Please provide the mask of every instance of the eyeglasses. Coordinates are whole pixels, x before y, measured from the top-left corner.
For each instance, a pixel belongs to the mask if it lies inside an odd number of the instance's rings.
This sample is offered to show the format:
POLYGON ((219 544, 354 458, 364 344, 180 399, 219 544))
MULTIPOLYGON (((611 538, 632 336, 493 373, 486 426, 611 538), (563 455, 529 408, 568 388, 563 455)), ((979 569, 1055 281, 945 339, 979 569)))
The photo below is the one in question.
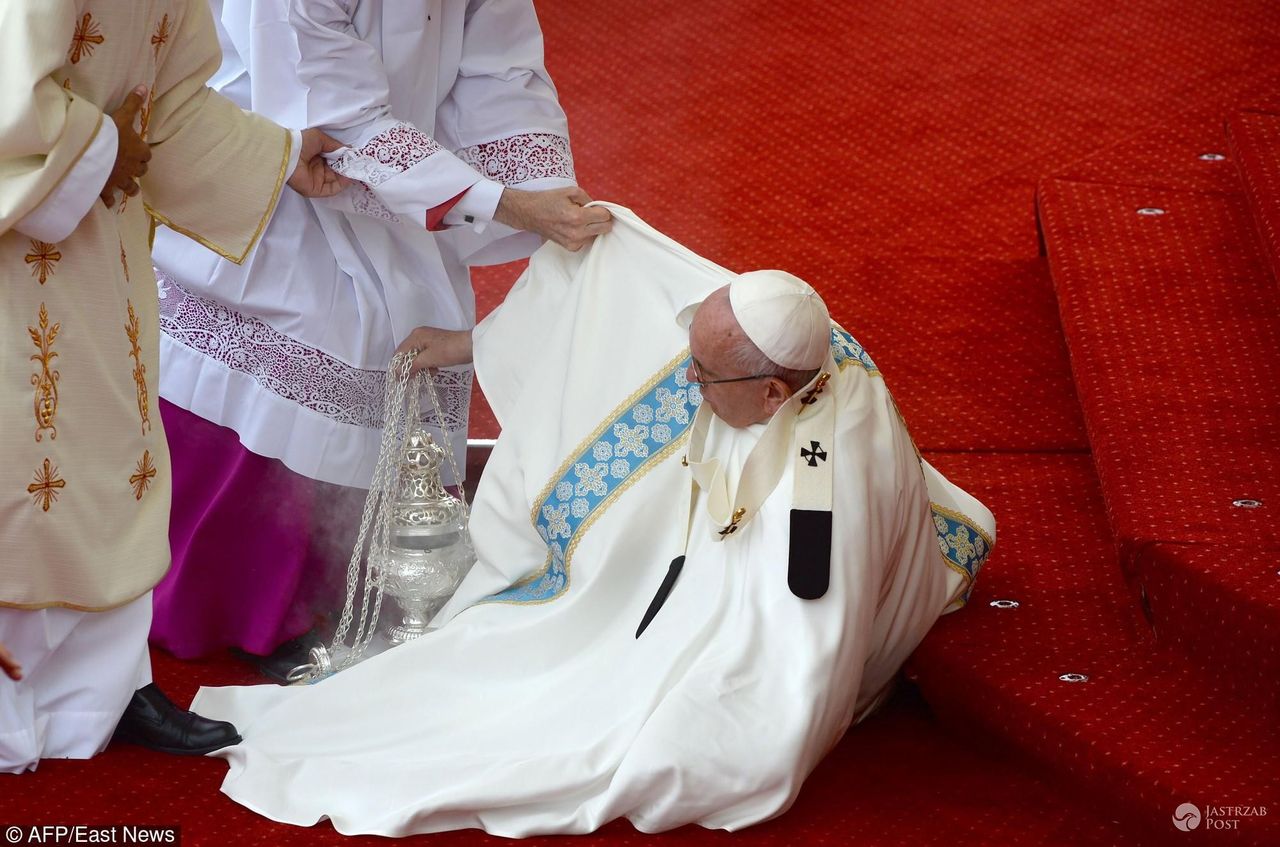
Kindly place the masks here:
POLYGON ((711 380, 704 378, 700 365, 696 358, 691 357, 692 369, 695 377, 693 383, 704 386, 706 385, 721 384, 740 382, 772 377, 774 374, 758 374, 732 378, 712 379, 711 380))

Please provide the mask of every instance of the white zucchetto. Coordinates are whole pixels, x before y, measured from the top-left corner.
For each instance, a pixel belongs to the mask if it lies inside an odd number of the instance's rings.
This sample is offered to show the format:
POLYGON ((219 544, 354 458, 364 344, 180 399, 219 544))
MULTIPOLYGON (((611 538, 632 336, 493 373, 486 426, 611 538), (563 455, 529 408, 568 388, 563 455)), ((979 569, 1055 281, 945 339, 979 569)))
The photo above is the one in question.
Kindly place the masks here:
MULTIPOLYGON (((792 274, 777 270, 759 270, 738 275, 728 284, 731 310, 746 335, 769 360, 780 366, 796 370, 809 370, 821 367, 826 357, 831 341, 831 326, 829 313, 822 299, 810 285, 792 274)), ((700 300, 685 306, 677 316, 677 323, 686 330, 690 327, 695 312, 701 304, 700 300)))
POLYGON ((829 313, 822 299, 810 285, 791 274, 776 269, 744 273, 730 283, 729 296, 732 311, 748 338, 775 364, 795 370, 808 370, 820 367, 825 361, 830 344, 831 323, 829 313))

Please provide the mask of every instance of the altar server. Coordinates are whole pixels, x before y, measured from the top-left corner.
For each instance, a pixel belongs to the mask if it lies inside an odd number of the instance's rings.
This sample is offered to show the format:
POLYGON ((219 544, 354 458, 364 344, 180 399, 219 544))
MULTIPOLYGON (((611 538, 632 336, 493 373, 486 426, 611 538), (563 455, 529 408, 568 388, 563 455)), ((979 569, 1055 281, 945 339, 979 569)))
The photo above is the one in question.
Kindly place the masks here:
MULTIPOLYGON (((566 119, 544 66, 542 36, 531 0, 212 0, 224 58, 212 85, 238 103, 287 124, 322 127, 348 145, 334 166, 360 183, 332 202, 285 196, 258 246, 242 264, 176 235, 160 232, 155 249, 160 278, 163 371, 159 389, 174 460, 173 572, 157 590, 153 641, 183 658, 232 647, 262 656, 286 646, 262 668, 277 677, 302 659, 287 643, 342 601, 332 572, 345 566, 380 441, 385 372, 394 349, 420 324, 471 330, 475 313, 468 266, 526 257, 546 237, 574 249, 608 228, 608 210, 582 207, 591 198, 576 185, 566 119)), ((465 454, 472 375, 468 366, 437 374, 444 420, 431 422, 448 430, 461 467, 465 454)))
POLYGON ((202 753, 236 740, 235 728, 176 709, 152 683, 146 638, 151 620, 151 590, 169 567, 168 535, 171 471, 163 426, 157 409, 158 303, 148 242, 157 221, 239 260, 251 250, 286 186, 317 195, 338 191, 341 182, 318 155, 340 146, 316 131, 292 132, 242 110, 204 85, 220 59, 204 0, 6 0, 0 7, 0 376, 0 638, 24 671, 19 681, 0 684, 0 771, 24 771, 47 757, 85 758, 102 749, 119 723, 122 736, 168 752, 202 753))

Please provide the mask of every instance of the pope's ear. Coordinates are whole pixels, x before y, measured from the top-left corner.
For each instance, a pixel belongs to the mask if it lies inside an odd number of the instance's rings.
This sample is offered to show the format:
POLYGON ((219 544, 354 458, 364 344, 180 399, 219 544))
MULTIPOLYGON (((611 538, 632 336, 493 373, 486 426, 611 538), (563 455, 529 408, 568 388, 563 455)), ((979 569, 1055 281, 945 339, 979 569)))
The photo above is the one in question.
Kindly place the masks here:
POLYGON ((794 393, 784 381, 776 377, 769 377, 765 382, 765 405, 768 415, 772 416, 794 393))

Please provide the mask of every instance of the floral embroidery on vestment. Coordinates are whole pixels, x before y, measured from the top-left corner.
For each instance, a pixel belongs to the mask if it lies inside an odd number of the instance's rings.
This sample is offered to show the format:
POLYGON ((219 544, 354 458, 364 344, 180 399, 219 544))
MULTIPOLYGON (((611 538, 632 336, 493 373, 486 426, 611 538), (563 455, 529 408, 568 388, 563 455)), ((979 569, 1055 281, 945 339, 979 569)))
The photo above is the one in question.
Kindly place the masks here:
POLYGON ((30 357, 30 361, 35 362, 40 369, 31 375, 30 382, 34 388, 33 408, 36 425, 35 442, 42 441, 44 432, 49 431, 51 441, 57 438, 55 422, 59 399, 58 384, 61 373, 51 365, 59 354, 52 348, 61 328, 61 323, 51 323, 45 303, 40 304, 37 326, 28 326, 29 336, 38 351, 30 357))
POLYGON ((145 378, 146 372, 145 365, 141 360, 141 351, 139 340, 141 333, 140 322, 132 303, 127 301, 128 321, 124 328, 131 345, 130 355, 135 361, 133 375, 136 387, 138 409, 140 414, 142 431, 144 435, 152 428, 149 413, 149 395, 145 378))

